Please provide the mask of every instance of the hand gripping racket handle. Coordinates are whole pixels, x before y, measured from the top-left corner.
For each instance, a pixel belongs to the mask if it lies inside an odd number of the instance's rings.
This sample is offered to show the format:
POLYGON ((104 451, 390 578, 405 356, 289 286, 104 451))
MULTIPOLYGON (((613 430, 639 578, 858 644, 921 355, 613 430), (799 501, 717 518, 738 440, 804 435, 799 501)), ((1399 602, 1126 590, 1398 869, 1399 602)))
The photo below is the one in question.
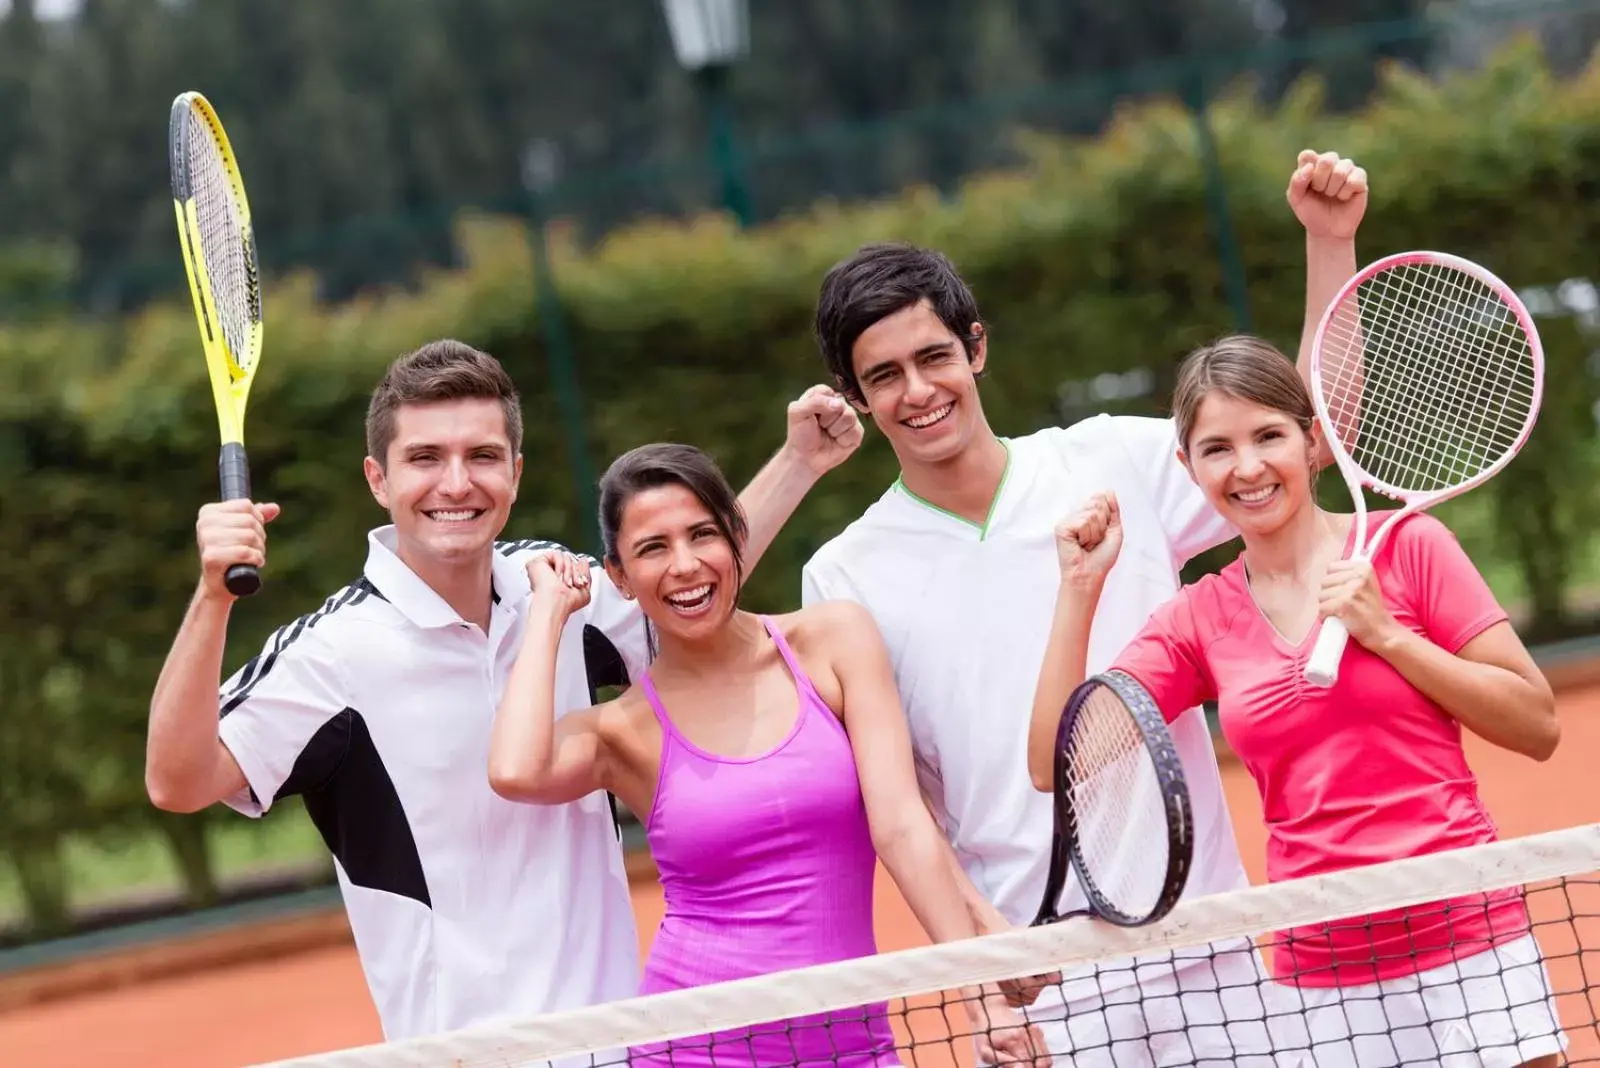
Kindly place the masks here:
POLYGON ((1304 677, 1310 684, 1323 688, 1331 687, 1338 679, 1342 659, 1348 640, 1348 632, 1344 624, 1337 617, 1330 617, 1324 620, 1305 668, 1304 677))
MULTIPOLYGON (((243 444, 229 441, 222 446, 219 463, 222 500, 249 500, 251 491, 248 461, 243 444)), ((258 591, 262 583, 260 573, 254 565, 236 564, 229 568, 225 575, 225 587, 236 597, 250 596, 258 591)))

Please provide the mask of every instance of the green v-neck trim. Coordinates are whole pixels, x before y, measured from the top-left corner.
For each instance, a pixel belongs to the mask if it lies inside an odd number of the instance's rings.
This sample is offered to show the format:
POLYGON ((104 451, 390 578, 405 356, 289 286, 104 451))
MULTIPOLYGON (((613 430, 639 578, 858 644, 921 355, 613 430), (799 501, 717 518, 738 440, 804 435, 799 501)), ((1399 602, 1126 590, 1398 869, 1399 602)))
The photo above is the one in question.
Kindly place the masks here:
POLYGON ((904 483, 902 477, 897 476, 893 487, 901 492, 910 500, 929 510, 975 529, 979 532, 979 541, 984 540, 989 532, 998 504, 1005 489, 1012 470, 1014 456, 1010 439, 1002 437, 998 439, 1006 450, 1006 462, 1001 479, 982 525, 928 501, 909 489, 904 483))

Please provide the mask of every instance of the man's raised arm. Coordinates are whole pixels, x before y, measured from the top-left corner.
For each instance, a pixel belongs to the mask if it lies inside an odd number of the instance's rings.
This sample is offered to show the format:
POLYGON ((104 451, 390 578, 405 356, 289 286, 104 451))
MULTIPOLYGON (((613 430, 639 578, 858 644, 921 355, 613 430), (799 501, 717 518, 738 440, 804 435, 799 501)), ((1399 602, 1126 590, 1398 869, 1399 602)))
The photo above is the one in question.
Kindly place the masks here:
POLYGON ((788 406, 786 442, 741 492, 739 499, 749 527, 747 542, 743 551, 746 573, 752 572, 789 518, 820 477, 850 456, 859 446, 864 434, 858 415, 838 393, 825 385, 813 386, 788 406))

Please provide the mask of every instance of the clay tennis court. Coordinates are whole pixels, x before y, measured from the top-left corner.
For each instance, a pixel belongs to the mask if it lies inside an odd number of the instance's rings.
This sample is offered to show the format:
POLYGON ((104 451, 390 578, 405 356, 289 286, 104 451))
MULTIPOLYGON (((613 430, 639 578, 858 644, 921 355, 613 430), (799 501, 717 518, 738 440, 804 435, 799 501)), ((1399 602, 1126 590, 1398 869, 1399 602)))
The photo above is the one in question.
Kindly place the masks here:
MULTIPOLYGON (((209 1068, 244 1065, 382 1040, 352 947, 339 945, 253 964, 241 964, 28 1007, 0 1015, 0 1062, 30 1068, 75 1068, 91 1064, 114 1064, 121 1068, 209 1068)), ((1596 782, 1596 754, 1600 754, 1600 685, 1560 694, 1563 739, 1558 753, 1546 764, 1535 763, 1468 738, 1469 757, 1482 782, 1484 797, 1505 838, 1600 821, 1600 788, 1596 782)), ((1225 759, 1224 772, 1239 842, 1253 881, 1261 881, 1264 840, 1256 791, 1241 767, 1225 759)), ((876 928, 883 951, 923 944, 926 940, 887 876, 879 873, 876 928)), ((1600 1056, 1600 1037, 1592 1026, 1579 1030, 1578 1021, 1592 1021, 1600 1007, 1600 989, 1564 999, 1562 1008, 1575 1056, 1600 1056)), ((1600 962, 1600 891, 1591 885, 1572 900, 1587 916, 1580 936, 1589 953, 1590 974, 1600 962)), ((654 884, 637 887, 634 897, 642 944, 647 949, 663 907, 654 884)), ((1575 958, 1551 964, 1552 979, 1559 989, 1582 989, 1584 980, 1575 958)), ((1566 945, 1546 945, 1547 953, 1573 952, 1570 925, 1566 945)))

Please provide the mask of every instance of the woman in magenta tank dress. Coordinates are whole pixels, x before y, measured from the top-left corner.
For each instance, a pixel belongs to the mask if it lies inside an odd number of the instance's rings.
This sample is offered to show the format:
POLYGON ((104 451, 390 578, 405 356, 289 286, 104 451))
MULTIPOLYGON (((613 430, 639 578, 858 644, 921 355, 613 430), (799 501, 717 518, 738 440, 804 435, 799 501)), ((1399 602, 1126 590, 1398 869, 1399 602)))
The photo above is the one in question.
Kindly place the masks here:
MULTIPOLYGON (((502 697, 491 742, 490 779, 503 797, 557 805, 608 789, 643 819, 667 907, 645 967, 640 993, 652 994, 875 954, 872 912, 874 869, 880 859, 933 941, 948 941, 976 934, 968 902, 976 891, 959 885, 948 847, 920 798, 906 725, 886 653, 871 617, 855 604, 829 602, 773 619, 737 609, 745 525, 732 489, 707 456, 687 446, 652 444, 618 458, 600 484, 605 574, 558 553, 529 564, 530 601, 521 650, 502 697), (649 670, 617 700, 556 718, 555 661, 560 640, 581 640, 565 624, 597 581, 613 581, 626 597, 638 599, 658 652, 649 670)), ((867 1068, 900 1063, 885 1006, 878 1004, 632 1049, 636 1066, 822 1065, 867 1068)), ((993 990, 963 991, 981 1059, 1022 1059, 1045 1052, 1037 1037, 993 990)))

